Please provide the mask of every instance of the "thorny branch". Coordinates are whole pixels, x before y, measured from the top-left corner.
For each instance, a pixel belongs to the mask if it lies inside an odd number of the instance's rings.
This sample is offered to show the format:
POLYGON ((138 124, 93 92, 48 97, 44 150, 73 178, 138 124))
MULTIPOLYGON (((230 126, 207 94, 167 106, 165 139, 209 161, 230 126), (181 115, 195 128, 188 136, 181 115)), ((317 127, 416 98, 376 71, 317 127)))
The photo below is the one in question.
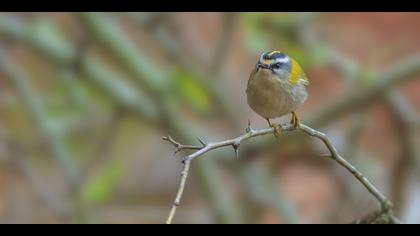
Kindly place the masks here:
MULTIPOLYGON (((249 124, 245 134, 235 138, 217 142, 202 143, 203 146, 195 146, 183 145, 177 142, 170 137, 163 137, 163 139, 173 144, 176 148, 176 153, 184 149, 197 150, 183 158, 184 169, 181 173, 181 179, 174 203, 172 207, 166 222, 167 224, 171 224, 172 222, 178 206, 180 205, 186 182, 192 161, 210 151, 224 147, 232 147, 237 155, 240 145, 247 140, 258 136, 262 136, 274 133, 274 128, 270 128, 258 130, 253 130, 249 124)), ((391 202, 359 171, 354 166, 348 162, 341 156, 325 134, 301 123, 298 128, 295 128, 289 123, 279 125, 282 131, 291 131, 300 130, 310 136, 320 139, 330 152, 330 158, 334 160, 340 165, 349 171, 369 192, 379 202, 381 207, 380 210, 381 214, 387 214, 393 223, 398 223, 397 218, 393 215, 391 202)))
POLYGON ((174 152, 173 156, 174 156, 179 152, 185 149, 192 150, 199 150, 205 147, 203 146, 199 146, 187 145, 183 145, 180 143, 174 140, 171 136, 166 136, 168 137, 163 137, 163 140, 167 141, 171 143, 175 146, 176 150, 174 152))

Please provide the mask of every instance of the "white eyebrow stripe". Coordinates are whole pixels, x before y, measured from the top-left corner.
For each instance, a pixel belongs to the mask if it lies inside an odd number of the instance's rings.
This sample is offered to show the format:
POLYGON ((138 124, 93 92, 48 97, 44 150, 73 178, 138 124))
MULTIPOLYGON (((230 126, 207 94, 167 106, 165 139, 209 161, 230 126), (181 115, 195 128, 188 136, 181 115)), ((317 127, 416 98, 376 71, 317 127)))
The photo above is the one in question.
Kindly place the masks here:
POLYGON ((287 57, 283 58, 279 58, 275 59, 275 62, 285 63, 290 61, 291 60, 287 57))
POLYGON ((267 53, 262 53, 260 57, 260 60, 261 62, 264 61, 263 56, 267 53))

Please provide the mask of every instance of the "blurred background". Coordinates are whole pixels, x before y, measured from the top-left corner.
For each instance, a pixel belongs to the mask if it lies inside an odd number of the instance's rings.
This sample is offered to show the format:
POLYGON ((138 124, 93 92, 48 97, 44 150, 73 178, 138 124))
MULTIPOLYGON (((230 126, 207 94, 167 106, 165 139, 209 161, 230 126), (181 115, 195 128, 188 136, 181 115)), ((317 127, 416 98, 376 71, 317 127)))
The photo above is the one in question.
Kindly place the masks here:
MULTIPOLYGON (((305 70, 311 82, 308 100, 299 113, 303 122, 327 134, 341 154, 364 173, 395 205, 395 213, 405 223, 420 223, 420 157, 419 153, 420 109, 420 14, 416 13, 0 13, 0 223, 164 223, 177 191, 182 165, 180 161, 187 151, 179 153, 173 158, 174 146, 162 140, 162 136, 170 135, 181 143, 199 145, 197 137, 207 141, 225 140, 242 134, 250 120, 254 129, 267 127, 266 121, 253 112, 246 103, 245 87, 249 76, 261 52, 278 49, 295 58, 305 70)), ((231 148, 211 152, 194 161, 182 203, 173 223, 349 223, 378 209, 378 203, 347 171, 325 156, 329 151, 317 140, 295 132, 284 133, 278 141, 271 136, 253 139, 242 145, 237 159, 231 148)), ((275 121, 288 121, 290 116, 275 121)))

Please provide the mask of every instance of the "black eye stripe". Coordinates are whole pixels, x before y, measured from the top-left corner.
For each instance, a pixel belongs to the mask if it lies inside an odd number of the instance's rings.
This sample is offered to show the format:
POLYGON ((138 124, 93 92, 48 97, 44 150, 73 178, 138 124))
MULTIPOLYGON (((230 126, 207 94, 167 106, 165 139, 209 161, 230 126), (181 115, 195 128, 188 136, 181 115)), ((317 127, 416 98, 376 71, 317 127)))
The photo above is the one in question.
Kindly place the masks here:
POLYGON ((272 64, 271 67, 276 69, 280 68, 283 63, 279 62, 272 64))

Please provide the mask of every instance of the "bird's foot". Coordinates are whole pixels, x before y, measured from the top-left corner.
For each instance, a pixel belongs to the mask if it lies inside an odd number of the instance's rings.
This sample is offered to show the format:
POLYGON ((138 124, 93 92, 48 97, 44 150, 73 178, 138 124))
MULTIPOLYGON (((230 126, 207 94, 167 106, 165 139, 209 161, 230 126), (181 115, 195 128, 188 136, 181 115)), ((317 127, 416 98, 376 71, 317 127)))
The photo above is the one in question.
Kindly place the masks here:
POLYGON ((295 112, 292 112, 292 116, 291 123, 296 130, 298 128, 300 124, 300 120, 298 116, 295 112))
POLYGON ((270 127, 274 128, 274 135, 277 139, 278 138, 280 137, 281 129, 281 125, 277 124, 273 124, 269 121, 271 120, 267 118, 268 119, 266 119, 270 127))
POLYGON ((278 139, 280 137, 281 131, 281 125, 279 124, 273 124, 269 126, 273 128, 274 128, 274 136, 278 139))

